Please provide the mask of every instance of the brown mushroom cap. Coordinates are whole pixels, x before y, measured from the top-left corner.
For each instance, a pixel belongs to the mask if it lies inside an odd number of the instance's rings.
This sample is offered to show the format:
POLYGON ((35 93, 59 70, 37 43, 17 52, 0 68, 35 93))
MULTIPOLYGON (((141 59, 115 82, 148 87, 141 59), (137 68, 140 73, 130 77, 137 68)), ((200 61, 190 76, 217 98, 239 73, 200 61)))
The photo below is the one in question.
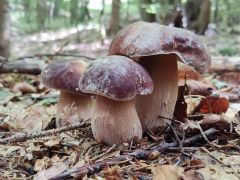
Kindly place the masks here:
POLYGON ((48 87, 60 90, 68 91, 74 93, 79 93, 78 82, 83 72, 86 68, 87 67, 87 63, 81 60, 77 60, 71 61, 67 60, 69 61, 56 61, 48 65, 44 71, 42 73, 42 82, 48 87))
POLYGON ((178 28, 161 25, 154 23, 141 22, 137 22, 128 26, 119 32, 114 39, 111 44, 109 50, 109 55, 123 55, 137 60, 140 58, 138 57, 147 56, 165 54, 177 54, 183 63, 193 67, 197 71, 202 73, 206 71, 210 65, 211 59, 207 51, 206 47, 201 41, 199 37, 190 31, 178 28))
POLYGON ((80 90, 85 93, 89 93, 99 95, 106 97, 110 99, 121 101, 125 101, 133 99, 137 94, 145 95, 146 94, 150 94, 153 90, 153 84, 152 80, 146 71, 143 67, 132 60, 126 57, 120 56, 109 56, 93 61, 87 68, 81 77, 79 84, 80 90))

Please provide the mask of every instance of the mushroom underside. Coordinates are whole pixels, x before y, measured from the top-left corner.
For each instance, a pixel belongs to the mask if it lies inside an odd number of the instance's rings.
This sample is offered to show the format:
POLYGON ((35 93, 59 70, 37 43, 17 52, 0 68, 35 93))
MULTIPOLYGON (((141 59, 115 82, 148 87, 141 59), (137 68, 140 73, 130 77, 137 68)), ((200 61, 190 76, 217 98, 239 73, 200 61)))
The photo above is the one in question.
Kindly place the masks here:
POLYGON ((94 114, 93 113, 91 125, 93 134, 95 138, 98 142, 104 142, 109 145, 118 144, 132 140, 134 137, 141 138, 142 136, 142 129, 141 124, 136 111, 135 106, 134 100, 124 101, 117 101, 106 98, 107 97, 97 96, 96 99, 93 110, 94 114))
POLYGON ((142 126, 144 132, 148 130, 148 129, 152 130, 156 130, 156 128, 163 127, 168 120, 166 118, 172 118, 174 111, 178 93, 178 68, 177 63, 178 57, 172 53, 168 55, 160 55, 144 57, 140 58, 139 62, 144 66, 149 73, 152 79, 154 84, 154 88, 153 93, 145 96, 138 96, 136 99, 136 109, 138 113, 142 126), (167 117, 163 119, 162 117, 167 117))
POLYGON ((57 107, 57 122, 56 120, 57 127, 60 127, 68 125, 72 125, 78 123, 79 123, 80 120, 85 120, 90 119, 92 113, 92 109, 93 99, 92 100, 91 96, 85 95, 81 95, 65 91, 61 91, 57 107))

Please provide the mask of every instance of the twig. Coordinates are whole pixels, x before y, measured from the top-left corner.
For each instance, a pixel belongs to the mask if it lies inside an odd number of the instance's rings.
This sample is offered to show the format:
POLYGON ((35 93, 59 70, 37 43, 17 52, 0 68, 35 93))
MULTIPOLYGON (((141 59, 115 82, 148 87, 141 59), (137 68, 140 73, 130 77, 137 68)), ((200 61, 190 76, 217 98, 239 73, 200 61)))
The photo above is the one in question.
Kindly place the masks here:
POLYGON ((53 136, 59 134, 63 132, 69 131, 76 130, 80 128, 86 127, 87 124, 85 120, 84 122, 76 125, 68 126, 60 127, 62 128, 48 130, 35 133, 25 133, 17 134, 7 138, 0 139, 0 145, 5 145, 14 143, 19 142, 23 142, 28 140, 41 138, 49 136, 53 136))
MULTIPOLYGON (((99 162, 90 165, 86 165, 81 167, 69 169, 66 170, 60 174, 50 179, 53 180, 58 180, 68 178, 70 178, 73 173, 75 173, 88 174, 88 175, 100 172, 106 165, 110 166, 118 164, 125 161, 130 161, 134 158, 141 159, 147 158, 149 154, 153 152, 153 151, 157 151, 161 152, 168 149, 172 147, 176 147, 178 145, 177 141, 172 143, 162 143, 155 148, 150 150, 148 150, 138 149, 133 152, 126 155, 121 155, 117 157, 113 158, 109 160, 109 159, 99 162)), ((182 142, 183 145, 186 146, 194 142, 198 141, 202 139, 202 136, 203 135, 199 134, 190 138, 189 138, 182 142)), ((207 130, 203 133, 207 136, 209 136, 214 134, 219 131, 214 128, 212 128, 207 130)))
POLYGON ((116 144, 115 144, 105 152, 89 160, 92 162, 94 162, 100 158, 111 152, 116 146, 116 144))
POLYGON ((225 163, 217 158, 213 155, 212 154, 212 153, 208 151, 205 147, 201 147, 200 149, 206 153, 212 158, 218 162, 223 165, 227 165, 225 163))
POLYGON ((183 146, 181 141, 176 131, 171 125, 167 123, 168 127, 170 127, 170 128, 173 132, 178 144, 181 151, 182 153, 183 151, 183 146))
POLYGON ((201 126, 200 123, 197 122, 198 128, 200 131, 200 132, 202 135, 205 141, 209 143, 211 145, 217 148, 221 148, 222 147, 214 143, 209 141, 209 140, 205 135, 201 126))

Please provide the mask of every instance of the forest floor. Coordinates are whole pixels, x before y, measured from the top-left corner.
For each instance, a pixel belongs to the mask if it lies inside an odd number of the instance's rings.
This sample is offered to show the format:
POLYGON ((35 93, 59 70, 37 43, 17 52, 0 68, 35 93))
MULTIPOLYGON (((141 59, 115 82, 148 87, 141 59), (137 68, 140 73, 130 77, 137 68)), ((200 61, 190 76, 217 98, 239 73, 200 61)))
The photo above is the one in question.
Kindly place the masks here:
MULTIPOLYGON (((170 179, 229 179, 236 180, 240 179, 240 86, 240 73, 238 68, 233 71, 217 73, 213 70, 199 79, 189 76, 192 83, 184 82, 196 95, 185 95, 184 99, 187 104, 187 110, 180 105, 176 111, 178 115, 183 112, 187 113, 187 117, 182 122, 171 118, 171 123, 164 130, 160 130, 156 133, 150 132, 144 135, 143 139, 133 141, 129 144, 125 143, 118 147, 114 146, 110 147, 96 142, 92 136, 89 122, 82 122, 75 126, 55 130, 56 108, 59 92, 55 90, 48 89, 42 84, 39 76, 11 74, 1 74, 0 79, 0 179, 68 179, 74 177, 78 179, 87 178, 99 179, 103 178, 110 179, 170 179), (206 94, 206 86, 213 88, 213 94, 206 94)), ((89 29, 79 32, 63 32, 28 36, 24 38, 16 38, 12 50, 13 58, 38 54, 71 53, 95 58, 105 55, 110 43, 108 39, 102 44, 96 31, 89 29)), ((212 37, 202 37, 215 61, 223 59, 233 59, 240 63, 240 35, 219 34, 212 37)), ((52 56, 30 57, 36 61, 43 61, 47 63, 57 59, 71 58, 78 59, 75 57, 52 56)), ((233 66, 239 67, 238 63, 233 66)), ((179 77, 179 81, 184 80, 179 77)))

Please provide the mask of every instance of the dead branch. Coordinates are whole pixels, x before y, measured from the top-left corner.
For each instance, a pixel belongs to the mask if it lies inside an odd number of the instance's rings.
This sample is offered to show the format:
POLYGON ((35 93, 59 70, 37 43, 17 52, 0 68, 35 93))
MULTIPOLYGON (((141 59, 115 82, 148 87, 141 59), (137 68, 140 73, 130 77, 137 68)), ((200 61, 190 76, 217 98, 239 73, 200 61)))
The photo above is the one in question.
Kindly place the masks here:
POLYGON ((66 126, 56 129, 47 130, 35 133, 26 133, 16 134, 10 137, 6 138, 0 139, 0 145, 5 145, 20 142, 22 142, 33 139, 37 139, 50 136, 55 136, 63 132, 65 132, 75 130, 86 127, 87 125, 87 121, 85 121, 81 123, 76 125, 66 126))
POLYGON ((25 62, 13 61, 5 61, 7 62, 2 62, 2 64, 0 64, 0 74, 9 73, 15 73, 26 74, 39 75, 45 66, 43 66, 43 64, 37 62, 35 63, 30 63, 23 61, 25 62))
MULTIPOLYGON (((147 158, 152 151, 157 151, 161 152, 169 149, 170 148, 178 146, 178 142, 166 143, 164 142, 157 146, 152 149, 148 150, 138 149, 126 155, 121 155, 117 157, 99 162, 90 165, 86 165, 81 167, 68 169, 63 172, 57 176, 56 176, 50 179, 53 180, 58 180, 72 177, 73 174, 80 174, 84 175, 87 174, 89 175, 97 173, 101 171, 104 167, 118 164, 127 160, 132 160, 133 158, 142 159, 147 158)), ((182 145, 185 146, 191 145, 190 144, 203 139, 202 134, 197 135, 189 138, 182 141, 182 145)), ((219 132, 214 128, 210 128, 212 129, 209 129, 204 132, 205 136, 211 136, 217 132, 219 132)))
POLYGON ((26 56, 20 57, 15 60, 20 60, 24 59, 33 58, 50 57, 56 56, 71 57, 75 57, 84 58, 90 60, 94 60, 95 58, 83 55, 70 53, 62 53, 59 52, 55 53, 47 53, 37 54, 26 56))
POLYGON ((41 74, 42 70, 46 67, 46 64, 44 62, 40 61, 31 61, 29 62, 25 60, 29 59, 32 59, 37 58, 41 59, 43 57, 63 56, 66 57, 73 57, 84 58, 89 60, 93 60, 94 58, 82 55, 77 54, 63 53, 47 53, 45 54, 38 54, 20 57, 15 59, 8 59, 0 56, 0 74, 9 73, 15 73, 24 74, 37 75, 41 74))
POLYGON ((214 57, 216 58, 212 58, 212 62, 210 67, 209 72, 213 72, 221 74, 221 73, 232 72, 240 72, 240 58, 238 57, 239 58, 233 57, 214 57))

